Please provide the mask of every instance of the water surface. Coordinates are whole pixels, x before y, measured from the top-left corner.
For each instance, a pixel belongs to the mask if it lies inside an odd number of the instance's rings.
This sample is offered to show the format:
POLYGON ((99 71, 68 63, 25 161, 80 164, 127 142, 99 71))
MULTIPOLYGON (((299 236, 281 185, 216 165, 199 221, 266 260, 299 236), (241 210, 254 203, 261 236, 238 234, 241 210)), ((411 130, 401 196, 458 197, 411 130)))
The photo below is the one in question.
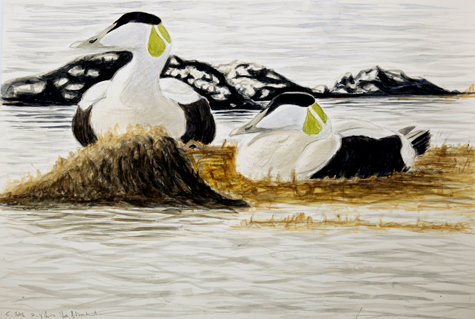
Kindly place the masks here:
MULTIPOLYGON (((18 313, 30 316, 75 314, 101 318, 141 318, 174 317, 219 318, 224 316, 238 318, 406 318, 410 317, 437 318, 472 318, 475 314, 474 236, 470 234, 416 233, 400 230, 377 232, 366 230, 287 231, 283 229, 234 228, 253 215, 265 219, 274 214, 278 219, 301 211, 317 220, 324 214, 331 217, 331 204, 301 207, 279 207, 257 210, 253 208, 237 212, 125 207, 63 207, 35 210, 0 207, 0 317, 18 313)), ((74 107, 18 107, 2 106, 0 110, 2 138, 1 148, 2 182, 26 173, 47 172, 59 155, 66 156, 80 147, 72 135, 70 125, 74 107)), ((321 104, 331 117, 352 117, 370 119, 379 124, 397 128, 415 124, 432 129, 435 144, 466 143, 474 139, 473 120, 475 116, 472 99, 443 99, 439 98, 413 99, 374 98, 321 100, 321 104), (448 116, 458 121, 447 121, 448 116)), ((351 218, 361 213, 364 219, 376 222, 380 219, 415 223, 417 219, 455 222, 463 218, 448 211, 427 212, 396 210, 366 210, 347 208, 351 218)), ((218 133, 215 144, 241 142, 227 135, 231 129, 248 121, 255 114, 238 111, 215 111, 218 133)))

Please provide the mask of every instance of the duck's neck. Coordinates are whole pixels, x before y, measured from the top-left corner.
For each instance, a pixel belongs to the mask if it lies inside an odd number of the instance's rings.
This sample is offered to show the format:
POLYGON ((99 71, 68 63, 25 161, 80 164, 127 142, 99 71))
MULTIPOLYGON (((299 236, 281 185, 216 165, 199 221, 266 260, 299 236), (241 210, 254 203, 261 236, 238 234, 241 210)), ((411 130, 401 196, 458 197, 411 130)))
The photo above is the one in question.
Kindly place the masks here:
POLYGON ((126 107, 134 107, 144 104, 151 107, 158 102, 163 104, 163 101, 167 101, 160 92, 158 80, 161 72, 167 60, 165 55, 157 58, 153 58, 147 53, 134 53, 133 59, 116 73, 112 79, 108 92, 108 96, 113 96, 119 99, 122 105, 126 107))

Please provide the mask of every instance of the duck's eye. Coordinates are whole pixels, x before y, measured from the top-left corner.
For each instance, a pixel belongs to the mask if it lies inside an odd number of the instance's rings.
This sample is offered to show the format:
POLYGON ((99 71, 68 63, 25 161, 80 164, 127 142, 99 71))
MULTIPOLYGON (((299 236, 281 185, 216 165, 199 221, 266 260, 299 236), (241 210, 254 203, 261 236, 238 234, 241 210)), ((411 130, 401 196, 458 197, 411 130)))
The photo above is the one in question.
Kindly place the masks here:
POLYGON ((149 38, 148 45, 148 50, 149 54, 153 57, 157 57, 161 56, 164 52, 166 48, 166 44, 158 34, 153 25, 151 31, 149 38))
POLYGON ((96 42, 97 41, 97 37, 96 39, 89 40, 89 44, 90 42, 91 44, 96 42))

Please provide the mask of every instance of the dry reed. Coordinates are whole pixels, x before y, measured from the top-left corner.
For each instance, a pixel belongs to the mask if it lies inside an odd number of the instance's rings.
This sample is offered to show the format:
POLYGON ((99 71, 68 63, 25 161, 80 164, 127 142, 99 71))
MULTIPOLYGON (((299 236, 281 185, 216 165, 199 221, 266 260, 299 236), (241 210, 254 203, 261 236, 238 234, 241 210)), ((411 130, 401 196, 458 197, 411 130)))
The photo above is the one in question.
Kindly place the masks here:
POLYGON ((376 222, 362 220, 359 215, 352 219, 347 215, 343 219, 339 214, 334 218, 328 218, 324 213, 319 221, 302 213, 297 213, 278 220, 273 217, 262 220, 257 219, 251 216, 250 218, 241 220, 240 225, 232 228, 248 228, 271 229, 279 229, 303 231, 324 231, 330 229, 350 229, 354 231, 361 229, 366 229, 377 231, 388 231, 392 229, 398 229, 416 232, 442 232, 451 233, 455 232, 472 233, 470 222, 435 222, 423 221, 419 217, 415 223, 409 222, 386 222, 380 219, 376 222))
POLYGON ((246 178, 236 172, 235 161, 236 146, 227 146, 219 147, 206 147, 200 150, 192 150, 187 152, 194 160, 194 167, 208 184, 219 192, 230 196, 248 201, 254 206, 264 206, 270 203, 303 204, 308 205, 326 203, 338 203, 346 205, 363 205, 367 207, 386 209, 395 207, 414 210, 449 209, 470 211, 475 208, 474 200, 475 170, 475 149, 469 145, 457 146, 432 146, 425 155, 418 158, 409 172, 397 173, 387 177, 373 177, 366 179, 335 179, 325 178, 321 180, 296 180, 289 182, 282 182, 268 179, 262 180, 255 180, 246 178))

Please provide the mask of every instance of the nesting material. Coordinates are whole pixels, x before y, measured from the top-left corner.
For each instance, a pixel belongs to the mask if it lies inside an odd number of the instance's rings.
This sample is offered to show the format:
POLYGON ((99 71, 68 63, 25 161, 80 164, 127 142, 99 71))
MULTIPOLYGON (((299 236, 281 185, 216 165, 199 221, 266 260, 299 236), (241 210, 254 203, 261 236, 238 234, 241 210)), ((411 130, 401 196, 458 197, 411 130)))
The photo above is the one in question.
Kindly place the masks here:
POLYGON ((297 213, 280 219, 274 217, 263 219, 257 219, 251 216, 250 218, 241 220, 240 225, 233 228, 248 228, 271 229, 283 229, 291 231, 317 231, 324 232, 330 229, 350 229, 356 231, 360 229, 379 231, 386 231, 398 229, 416 232, 468 233, 473 233, 472 225, 468 222, 459 221, 457 222, 431 222, 418 219, 414 222, 391 222, 380 219, 376 221, 361 220, 360 215, 350 219, 348 215, 342 216, 338 215, 334 218, 327 218, 323 213, 320 219, 315 219, 302 213, 297 213))
POLYGON ((360 207, 385 210, 398 209, 417 211, 449 210, 455 213, 472 214, 475 210, 475 151, 473 147, 468 145, 454 146, 432 146, 425 155, 418 157, 410 171, 397 173, 387 177, 372 177, 365 179, 354 178, 350 179, 334 179, 326 178, 319 180, 296 180, 289 182, 268 179, 258 180, 246 178, 236 172, 235 161, 236 146, 212 147, 207 147, 202 150, 193 150, 188 152, 195 160, 195 166, 200 172, 201 177, 214 189, 221 193, 225 193, 237 198, 241 198, 251 203, 251 205, 265 209, 269 204, 313 205, 330 204, 334 207, 360 207))
POLYGON ((232 206, 243 207, 248 206, 244 201, 230 199, 219 194, 209 187, 192 168, 191 160, 182 149, 178 142, 171 138, 160 128, 143 128, 137 127, 120 136, 110 133, 100 138, 98 142, 71 154, 67 159, 59 158, 50 172, 35 178, 31 177, 17 184, 7 186, 7 190, 0 196, 0 202, 7 204, 40 204, 45 205, 56 203, 110 204, 127 203, 142 205, 202 206, 211 208, 232 206))

